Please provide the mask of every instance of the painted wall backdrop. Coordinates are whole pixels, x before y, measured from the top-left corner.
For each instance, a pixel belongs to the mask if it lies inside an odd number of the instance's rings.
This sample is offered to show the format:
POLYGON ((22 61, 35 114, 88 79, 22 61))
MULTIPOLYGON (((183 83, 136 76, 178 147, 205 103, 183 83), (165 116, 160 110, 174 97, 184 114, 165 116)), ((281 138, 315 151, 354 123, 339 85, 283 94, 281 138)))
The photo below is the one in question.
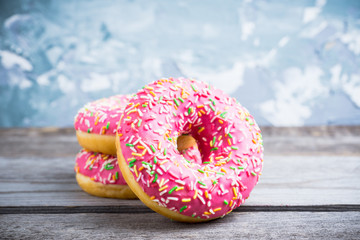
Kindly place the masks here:
POLYGON ((16 0, 8 1, 0 0, 0 127, 29 126, 72 126, 74 116, 79 108, 87 102, 112 95, 133 93, 149 82, 162 77, 177 76, 193 77, 218 87, 239 100, 253 114, 260 125, 292 126, 340 124, 338 125, 360 124, 360 0, 316 0, 282 1, 268 0, 244 1, 218 0, 198 1, 182 0, 166 1, 110 0, 46 1, 16 0))

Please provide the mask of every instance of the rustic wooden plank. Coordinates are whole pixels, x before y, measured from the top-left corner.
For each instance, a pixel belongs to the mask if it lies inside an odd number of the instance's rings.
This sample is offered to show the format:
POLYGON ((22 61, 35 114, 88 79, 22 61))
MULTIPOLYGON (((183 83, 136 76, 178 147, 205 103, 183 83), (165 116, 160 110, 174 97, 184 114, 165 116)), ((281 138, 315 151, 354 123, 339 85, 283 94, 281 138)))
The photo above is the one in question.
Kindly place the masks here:
POLYGON ((63 206, 67 207, 78 206, 90 206, 94 207, 111 206, 138 207, 142 208, 146 208, 142 202, 138 200, 127 200, 117 199, 103 198, 92 196, 80 190, 81 191, 75 192, 46 192, 4 193, 0 193, 0 207, 15 207, 20 206, 25 207, 52 206, 50 207, 63 206))
MULTIPOLYGON (((133 206, 144 207, 139 201, 125 201, 99 198, 88 195, 80 190, 75 181, 73 169, 75 155, 79 148, 72 129, 53 129, 0 129, 0 141, 5 144, 0 144, 0 167, 3 171, 0 175, 0 207, 33 206, 133 206), (18 149, 7 150, 6 146, 17 144, 23 145, 18 149), (53 155, 49 155, 53 148, 57 149, 53 155), (13 155, 7 158, 8 153, 16 151, 13 155), (21 148, 26 152, 20 152, 21 148)), ((298 156, 284 152, 277 152, 270 149, 274 154, 265 154, 265 162, 263 174, 258 185, 244 206, 278 206, 287 205, 294 206, 317 205, 350 204, 359 204, 360 198, 360 176, 358 172, 360 165, 360 156, 356 151, 351 155, 332 155, 337 151, 328 152, 327 156, 323 156, 310 152, 298 156)), ((265 128, 264 134, 268 134, 269 139, 292 136, 294 142, 299 137, 307 137, 309 145, 316 145, 320 142, 315 137, 325 137, 332 147, 336 142, 339 146, 347 145, 338 140, 347 137, 357 140, 360 127, 321 127, 319 128, 265 128)))
POLYGON ((74 175, 75 155, 67 157, 62 157, 45 158, 39 157, 17 158, 6 158, 0 157, 0 168, 4 170, 0 176, 0 181, 7 182, 13 182, 32 183, 30 184, 37 183, 45 184, 50 183, 74 183, 74 175))
MULTIPOLYGON (((263 135, 265 150, 267 155, 280 155, 284 154, 301 155, 307 154, 316 155, 360 155, 360 126, 330 126, 308 127, 266 127, 261 127, 263 135)), ((0 156, 9 158, 26 157, 32 156, 39 157, 56 157, 73 156, 80 148, 77 142, 74 129, 70 128, 0 128, 0 156)))
POLYGON ((248 204, 259 205, 302 205, 343 204, 360 204, 360 174, 358 173, 360 168, 360 157, 354 156, 350 157, 338 156, 270 156, 264 160, 264 165, 263 174, 258 185, 251 194, 248 204))
POLYGON ((40 215, 32 214, 0 215, 0 227, 1 237, 7 239, 115 239, 219 239, 334 239, 359 239, 360 231, 360 212, 348 212, 344 213, 332 212, 311 213, 307 212, 239 212, 230 214, 222 219, 200 224, 189 224, 174 222, 156 213, 136 214, 51 214, 40 215))
MULTIPOLYGON (((358 171, 360 167, 360 157, 356 156, 268 156, 265 161, 263 173, 258 184, 245 204, 251 206, 265 206, 272 205, 276 206, 287 205, 297 206, 312 205, 353 204, 360 204, 360 175, 358 171)), ((143 206, 135 201, 130 202, 113 199, 106 199, 91 196, 81 191, 76 182, 73 171, 74 157, 48 159, 41 158, 35 159, 6 159, 0 158, 0 169, 7 169, 0 176, 0 206, 96 206, 105 206, 130 205, 143 206)))
MULTIPOLYGON (((335 156, 328 157, 322 156, 315 157, 311 156, 269 156, 265 161, 264 171, 259 183, 246 203, 248 205, 311 205, 334 204, 360 204, 360 176, 358 172, 360 165, 360 157, 350 156, 345 157, 335 156)), ((73 170, 74 158, 55 158, 53 159, 13 159, 0 161, 0 168, 7 170, 0 177, 0 206, 40 206, 44 205, 59 206, 88 206, 117 205, 120 201, 113 199, 104 199, 90 196, 80 190, 75 181, 73 170), (19 175, 19 166, 27 170, 19 175)))
POLYGON ((360 126, 317 126, 313 127, 261 127, 263 135, 265 151, 265 154, 286 155, 360 155, 360 126))
POLYGON ((78 152, 80 148, 75 135, 75 130, 71 128, 4 128, 0 129, 0 156, 10 158, 27 157, 40 157, 47 158, 73 156, 78 152))

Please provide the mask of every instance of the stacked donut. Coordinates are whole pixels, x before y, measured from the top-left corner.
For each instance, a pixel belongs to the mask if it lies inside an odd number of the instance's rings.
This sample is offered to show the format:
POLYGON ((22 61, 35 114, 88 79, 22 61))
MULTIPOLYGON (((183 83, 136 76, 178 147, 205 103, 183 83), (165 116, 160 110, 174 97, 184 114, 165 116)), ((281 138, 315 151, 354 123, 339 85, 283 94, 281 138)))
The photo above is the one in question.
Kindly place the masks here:
MULTIPOLYGON (((75 117, 74 126, 76 131, 76 135, 79 143, 83 148, 77 155, 75 165, 76 179, 80 187, 86 192, 95 196, 104 197, 126 199, 134 199, 138 197, 131 191, 123 177, 118 164, 116 153, 115 138, 117 125, 122 114, 129 99, 129 96, 123 95, 116 95, 108 98, 104 98, 87 104, 79 110, 75 117)), ((189 136, 184 135, 179 138, 178 142, 179 150, 187 159, 195 161, 200 161, 200 156, 194 139, 189 136)))
MULTIPOLYGON (((113 136, 116 132, 116 149, 118 165, 124 179, 135 195, 146 205, 155 211, 174 220, 186 222, 201 222, 223 217, 242 204, 249 196, 251 191, 257 183, 262 170, 263 156, 263 148, 261 132, 254 119, 244 107, 234 99, 218 89, 212 87, 205 83, 185 78, 170 78, 158 80, 147 85, 129 98, 126 104, 117 118, 117 128, 111 131, 113 136)), ((86 126, 77 132, 80 144, 84 144, 80 136, 86 133, 99 132, 99 128, 92 127, 91 123, 97 120, 90 120, 85 123, 81 116, 78 120, 86 126)), ((89 138, 85 137, 87 143, 89 138)))
POLYGON ((117 95, 108 98, 104 98, 87 104, 79 110, 76 116, 74 125, 78 141, 83 148, 77 155, 75 165, 76 179, 80 187, 86 192, 95 196, 126 199, 133 199, 137 197, 131 190, 126 183, 119 168, 116 154, 115 139, 117 125, 121 115, 129 99, 126 95, 117 95))

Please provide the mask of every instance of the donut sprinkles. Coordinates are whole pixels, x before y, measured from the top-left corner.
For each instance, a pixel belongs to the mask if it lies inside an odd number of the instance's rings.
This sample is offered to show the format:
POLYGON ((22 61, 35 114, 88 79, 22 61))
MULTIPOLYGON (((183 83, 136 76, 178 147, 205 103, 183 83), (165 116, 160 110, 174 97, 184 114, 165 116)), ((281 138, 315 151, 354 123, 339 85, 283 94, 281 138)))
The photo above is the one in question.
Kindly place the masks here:
POLYGON ((87 104, 82 108, 79 111, 75 117, 74 126, 75 130, 86 133, 90 133, 102 135, 110 135, 115 136, 118 122, 121 115, 128 101, 128 96, 124 95, 117 95, 107 98, 103 98, 87 104))
MULTIPOLYGON (((234 99, 217 89, 205 83, 183 78, 176 79, 169 78, 158 80, 146 86, 130 99, 120 120, 117 132, 118 160, 120 165, 126 164, 127 171, 131 172, 132 178, 146 195, 159 206, 181 215, 200 221, 214 219, 224 216, 239 206, 245 201, 256 184, 261 174, 263 158, 263 148, 261 132, 254 119, 247 110, 234 99), (176 139, 183 134, 191 134, 197 143, 201 160, 198 161, 180 153, 177 149, 176 139)), ((125 177, 130 187, 129 180, 125 177)))
POLYGON ((188 148, 181 151, 180 152, 187 161, 190 161, 196 163, 200 163, 202 162, 199 150, 198 149, 196 146, 192 146, 188 148))
POLYGON ((76 155, 76 161, 74 169, 76 173, 79 173, 90 178, 93 182, 99 182, 105 185, 111 184, 118 185, 127 185, 127 184, 122 175, 119 168, 117 158, 115 155, 110 155, 98 153, 91 152, 83 149, 76 155))

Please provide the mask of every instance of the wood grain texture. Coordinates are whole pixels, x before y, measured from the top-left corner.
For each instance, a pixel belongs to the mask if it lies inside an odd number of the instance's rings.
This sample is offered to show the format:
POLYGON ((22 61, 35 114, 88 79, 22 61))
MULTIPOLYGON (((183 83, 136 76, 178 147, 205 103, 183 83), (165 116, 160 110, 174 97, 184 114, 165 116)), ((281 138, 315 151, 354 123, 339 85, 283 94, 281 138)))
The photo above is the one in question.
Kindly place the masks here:
POLYGON ((64 129, 60 128, 0 128, 0 157, 15 158, 23 157, 27 158, 32 157, 39 157, 50 158, 72 156, 78 152, 81 147, 80 146, 77 141, 74 129, 68 128, 64 129))
MULTIPOLYGON (((354 204, 360 204, 360 156, 271 156, 265 158, 263 173, 258 184, 254 189, 244 206, 252 206, 311 205, 354 204)), ((78 186, 75 179, 73 168, 75 160, 73 156, 62 158, 20 158, 12 159, 0 158, 0 169, 7 169, 0 176, 0 206, 109 206, 120 206, 134 205, 138 207, 146 207, 136 200, 129 200, 106 199, 91 196, 83 192, 78 186)))
POLYGON ((0 215, 0 230, 2 238, 17 239, 325 239, 359 239, 360 231, 360 212, 335 213, 285 212, 244 212, 242 213, 232 213, 221 219, 202 224, 188 224, 173 222, 156 213, 134 214, 68 214, 40 215, 36 214, 20 215, 0 215))
POLYGON ((322 127, 284 128, 262 127, 265 149, 265 156, 263 173, 258 184, 245 204, 224 218, 204 224, 191 225, 173 222, 155 213, 138 200, 126 200, 101 198, 88 195, 78 187, 73 169, 76 154, 80 149, 73 129, 44 128, 20 129, 0 129, 0 239, 87 239, 91 238, 100 239, 118 238, 123 239, 220 239, 238 238, 253 239, 359 239, 360 229, 360 126, 352 126, 342 127, 328 126, 322 127))

